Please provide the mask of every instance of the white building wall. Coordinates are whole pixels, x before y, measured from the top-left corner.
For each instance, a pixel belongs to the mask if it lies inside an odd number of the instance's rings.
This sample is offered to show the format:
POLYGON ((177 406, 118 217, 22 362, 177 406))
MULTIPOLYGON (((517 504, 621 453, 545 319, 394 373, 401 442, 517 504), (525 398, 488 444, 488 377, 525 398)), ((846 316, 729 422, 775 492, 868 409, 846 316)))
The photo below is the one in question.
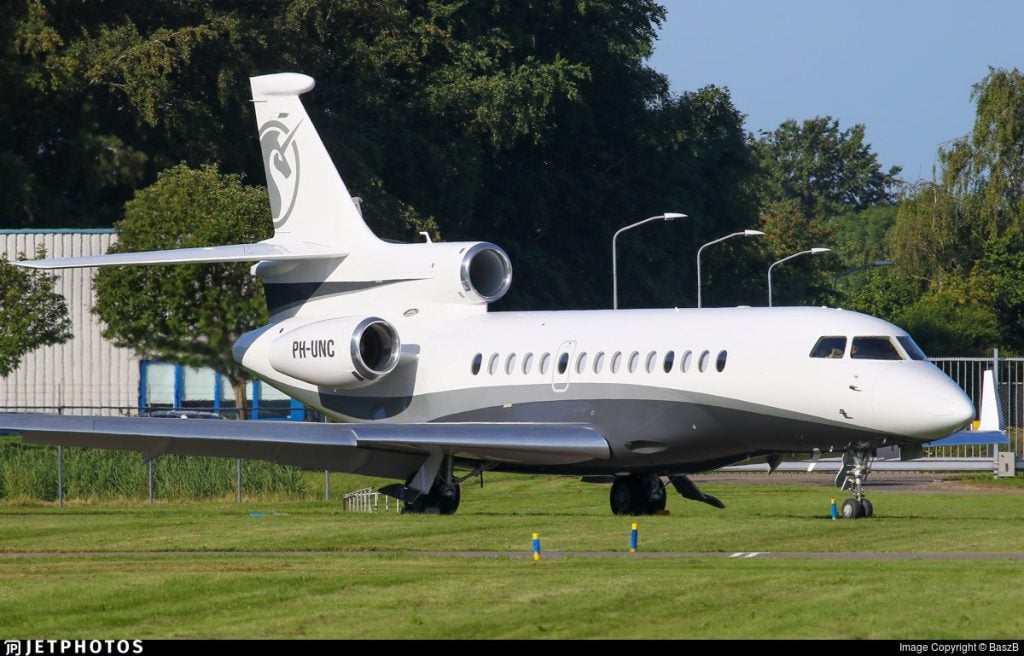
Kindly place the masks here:
MULTIPOLYGON (((53 411, 60 409, 67 414, 118 414, 138 407, 140 359, 130 350, 115 347, 101 336, 101 322, 91 311, 94 304, 92 277, 97 269, 67 269, 55 272, 57 276, 56 290, 65 296, 72 321, 73 338, 64 344, 40 348, 26 355, 17 370, 5 378, 0 378, 0 411, 26 410, 53 411)), ((47 257, 66 257, 103 254, 116 240, 116 234, 106 230, 66 231, 0 231, 0 251, 13 261, 21 252, 33 258, 38 246, 45 246, 47 257)))

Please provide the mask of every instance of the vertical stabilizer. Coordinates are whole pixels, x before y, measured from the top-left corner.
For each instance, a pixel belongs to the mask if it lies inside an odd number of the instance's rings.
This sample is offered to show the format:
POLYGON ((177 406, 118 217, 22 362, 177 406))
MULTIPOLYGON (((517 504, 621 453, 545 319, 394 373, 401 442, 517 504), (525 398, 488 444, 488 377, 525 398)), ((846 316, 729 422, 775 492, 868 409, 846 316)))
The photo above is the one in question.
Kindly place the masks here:
POLYGON ((275 232, 274 236, 344 248, 349 251, 378 241, 366 225, 300 100, 300 95, 313 89, 315 82, 310 76, 294 73, 281 73, 250 78, 275 232))

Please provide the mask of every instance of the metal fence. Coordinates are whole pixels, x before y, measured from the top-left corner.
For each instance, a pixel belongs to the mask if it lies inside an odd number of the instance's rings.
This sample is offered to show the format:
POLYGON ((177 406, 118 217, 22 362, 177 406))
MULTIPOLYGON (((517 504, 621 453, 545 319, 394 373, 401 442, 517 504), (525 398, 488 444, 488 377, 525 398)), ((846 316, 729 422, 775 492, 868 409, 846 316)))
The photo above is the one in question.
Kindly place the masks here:
POLYGON ((345 494, 343 498, 344 510, 352 512, 388 512, 393 511, 400 512, 401 504, 371 487, 367 487, 345 494))
MULTIPOLYGON (((993 370, 996 382, 997 394, 1008 435, 1011 442, 1009 448, 1020 458, 1023 454, 1022 447, 1024 428, 1024 357, 1002 358, 996 349, 991 357, 941 357, 931 358, 932 362, 961 386, 974 403, 976 408, 980 410, 982 379, 984 370, 993 370)), ((994 446, 986 445, 931 448, 929 455, 940 457, 975 457, 994 456, 994 446)))

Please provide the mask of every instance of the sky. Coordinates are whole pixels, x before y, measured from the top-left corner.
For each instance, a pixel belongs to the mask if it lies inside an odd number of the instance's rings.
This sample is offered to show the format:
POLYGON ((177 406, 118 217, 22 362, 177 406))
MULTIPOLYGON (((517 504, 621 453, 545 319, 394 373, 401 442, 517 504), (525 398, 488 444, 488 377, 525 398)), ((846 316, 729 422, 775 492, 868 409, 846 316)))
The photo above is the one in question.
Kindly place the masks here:
POLYGON ((661 0, 668 12, 649 65, 668 76, 673 93, 692 91, 709 84, 727 87, 737 109, 745 114, 747 131, 773 130, 786 119, 803 120, 826 114, 838 119, 842 130, 861 122, 866 128, 866 138, 884 166, 901 165, 904 180, 930 179, 939 144, 969 133, 973 125, 974 107, 970 99, 971 87, 985 76, 989 66, 1024 69, 1024 0, 815 0, 661 0))

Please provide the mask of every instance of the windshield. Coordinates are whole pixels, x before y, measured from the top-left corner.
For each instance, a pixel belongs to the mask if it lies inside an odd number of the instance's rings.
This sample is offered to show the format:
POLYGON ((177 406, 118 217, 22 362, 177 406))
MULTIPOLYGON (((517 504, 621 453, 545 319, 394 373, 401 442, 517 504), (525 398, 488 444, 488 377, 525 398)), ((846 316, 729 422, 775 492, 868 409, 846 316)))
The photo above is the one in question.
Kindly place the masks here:
POLYGON ((923 352, 910 336, 896 337, 900 344, 912 360, 922 361, 927 360, 927 356, 923 352))
POLYGON ((901 360, 903 359, 889 337, 883 336, 871 336, 869 337, 854 337, 852 341, 851 354, 851 358, 856 359, 885 360, 901 360))

